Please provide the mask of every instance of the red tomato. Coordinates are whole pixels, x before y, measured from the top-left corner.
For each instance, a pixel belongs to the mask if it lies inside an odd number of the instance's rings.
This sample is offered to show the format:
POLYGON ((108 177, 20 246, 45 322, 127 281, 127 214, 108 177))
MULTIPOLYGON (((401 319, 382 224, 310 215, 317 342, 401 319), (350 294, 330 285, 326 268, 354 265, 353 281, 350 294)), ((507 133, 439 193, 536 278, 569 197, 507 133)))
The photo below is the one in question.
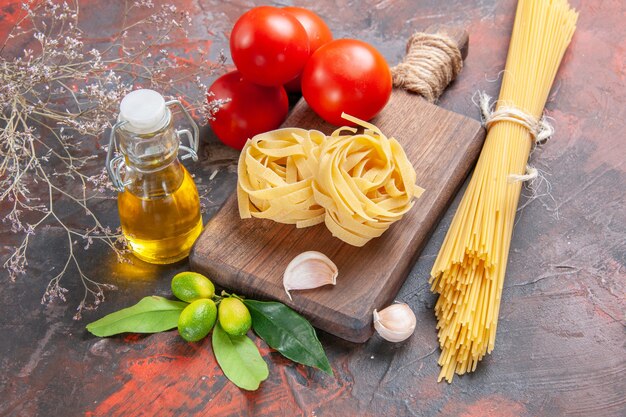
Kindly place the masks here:
POLYGON ((282 85, 300 74, 309 56, 309 43, 306 30, 293 15, 279 8, 267 6, 260 6, 252 9, 241 16, 235 24, 231 33, 230 42, 231 55, 234 63, 243 76, 250 81, 260 85, 277 86, 282 85))
POLYGON ((314 53, 309 60, 302 75, 302 93, 309 106, 320 116, 325 120, 335 125, 342 125, 351 124, 341 117, 341 113, 344 112, 364 120, 369 120, 379 113, 389 100, 392 88, 392 80, 390 70, 383 56, 372 46, 362 41, 349 39, 337 39, 323 46, 314 53))
POLYGON ((289 107, 287 94, 282 86, 271 87, 254 84, 244 79, 238 71, 233 71, 218 78, 209 89, 208 100, 219 99, 231 99, 228 103, 224 104, 215 115, 215 120, 209 120, 209 124, 218 138, 225 144, 236 149, 242 149, 247 139, 264 132, 278 128, 286 118, 289 107))
MULTIPOLYGON (((312 54, 323 45, 333 40, 332 32, 330 30, 323 20, 316 14, 308 9, 297 7, 284 7, 283 9, 296 17, 296 18, 302 25, 306 31, 309 39, 310 54, 312 54)), ((285 89, 290 93, 299 93, 301 90, 301 77, 299 76, 285 84, 285 89)))

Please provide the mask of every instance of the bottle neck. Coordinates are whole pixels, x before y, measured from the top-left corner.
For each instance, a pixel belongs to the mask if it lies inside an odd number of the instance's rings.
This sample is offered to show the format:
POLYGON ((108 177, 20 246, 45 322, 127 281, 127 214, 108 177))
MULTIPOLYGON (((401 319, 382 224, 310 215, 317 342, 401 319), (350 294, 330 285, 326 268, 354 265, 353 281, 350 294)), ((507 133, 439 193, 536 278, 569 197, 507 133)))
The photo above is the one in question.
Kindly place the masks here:
POLYGON ((178 158, 179 141, 172 123, 171 113, 167 109, 167 120, 156 131, 143 134, 138 134, 122 128, 118 130, 118 134, 120 149, 125 158, 125 162, 128 168, 147 174, 161 170, 170 165, 178 158))

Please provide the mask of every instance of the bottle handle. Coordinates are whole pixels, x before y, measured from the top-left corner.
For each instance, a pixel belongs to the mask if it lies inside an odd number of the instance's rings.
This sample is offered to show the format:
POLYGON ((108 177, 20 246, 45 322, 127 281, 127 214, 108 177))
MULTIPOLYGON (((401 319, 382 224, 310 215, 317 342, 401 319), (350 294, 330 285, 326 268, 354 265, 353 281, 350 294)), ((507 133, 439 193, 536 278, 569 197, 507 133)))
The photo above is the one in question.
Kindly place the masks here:
POLYGON ((109 137, 109 143, 107 151, 106 161, 105 165, 110 179, 115 189, 119 192, 123 192, 126 185, 130 185, 130 181, 124 182, 121 177, 121 170, 125 163, 125 159, 123 155, 113 157, 115 148, 117 148, 115 132, 120 127, 127 123, 127 121, 118 121, 111 129, 109 137))
POLYGON ((192 133, 187 129, 183 129, 177 130, 175 132, 181 143, 178 148, 187 152, 187 153, 181 156, 181 160, 185 160, 191 158, 192 158, 194 162, 198 160, 197 145, 194 145, 192 133), (189 147, 182 144, 182 135, 186 136, 190 144, 196 148, 194 149, 189 147))
POLYGON ((175 132, 181 143, 179 148, 187 152, 185 155, 181 156, 181 160, 192 158, 194 162, 198 160, 197 152, 199 147, 199 128, 187 110, 179 100, 171 100, 164 103, 169 107, 176 105, 181 111, 191 126, 193 131, 193 134, 187 129, 176 130, 175 132), (182 135, 186 136, 190 146, 182 145, 182 135))

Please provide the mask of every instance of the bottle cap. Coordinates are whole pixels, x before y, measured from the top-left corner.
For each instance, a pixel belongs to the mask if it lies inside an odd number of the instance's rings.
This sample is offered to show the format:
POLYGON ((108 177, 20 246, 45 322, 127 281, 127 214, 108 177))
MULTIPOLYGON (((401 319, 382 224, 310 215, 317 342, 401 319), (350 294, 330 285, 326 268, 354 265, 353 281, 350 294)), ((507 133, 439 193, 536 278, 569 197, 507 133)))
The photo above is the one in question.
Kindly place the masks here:
POLYGON ((123 129, 139 134, 146 134, 160 130, 169 121, 167 109, 163 96, 154 90, 146 89, 140 89, 128 93, 122 100, 120 106, 119 120, 128 122, 124 125, 123 129))

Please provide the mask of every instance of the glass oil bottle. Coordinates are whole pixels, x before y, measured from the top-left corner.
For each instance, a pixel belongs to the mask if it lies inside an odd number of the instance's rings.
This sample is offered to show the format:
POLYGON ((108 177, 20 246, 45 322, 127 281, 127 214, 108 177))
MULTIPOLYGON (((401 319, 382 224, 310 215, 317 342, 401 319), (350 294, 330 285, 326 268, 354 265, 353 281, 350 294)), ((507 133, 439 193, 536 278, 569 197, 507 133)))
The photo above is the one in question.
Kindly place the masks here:
POLYGON ((107 157, 107 169, 114 186, 118 189, 118 207, 122 231, 133 253, 139 258, 149 263, 162 264, 172 263, 187 257, 203 226, 198 192, 192 177, 178 159, 179 149, 187 153, 180 158, 197 160, 198 138, 198 127, 179 101, 175 100, 166 102, 160 94, 152 90, 142 89, 131 92, 121 101, 118 121, 112 129, 107 157), (170 106, 178 106, 191 125, 193 134, 188 129, 175 130, 170 106), (190 141, 190 148, 180 143, 184 135, 190 141), (116 147, 116 138, 121 155, 114 158, 113 153, 116 147))

